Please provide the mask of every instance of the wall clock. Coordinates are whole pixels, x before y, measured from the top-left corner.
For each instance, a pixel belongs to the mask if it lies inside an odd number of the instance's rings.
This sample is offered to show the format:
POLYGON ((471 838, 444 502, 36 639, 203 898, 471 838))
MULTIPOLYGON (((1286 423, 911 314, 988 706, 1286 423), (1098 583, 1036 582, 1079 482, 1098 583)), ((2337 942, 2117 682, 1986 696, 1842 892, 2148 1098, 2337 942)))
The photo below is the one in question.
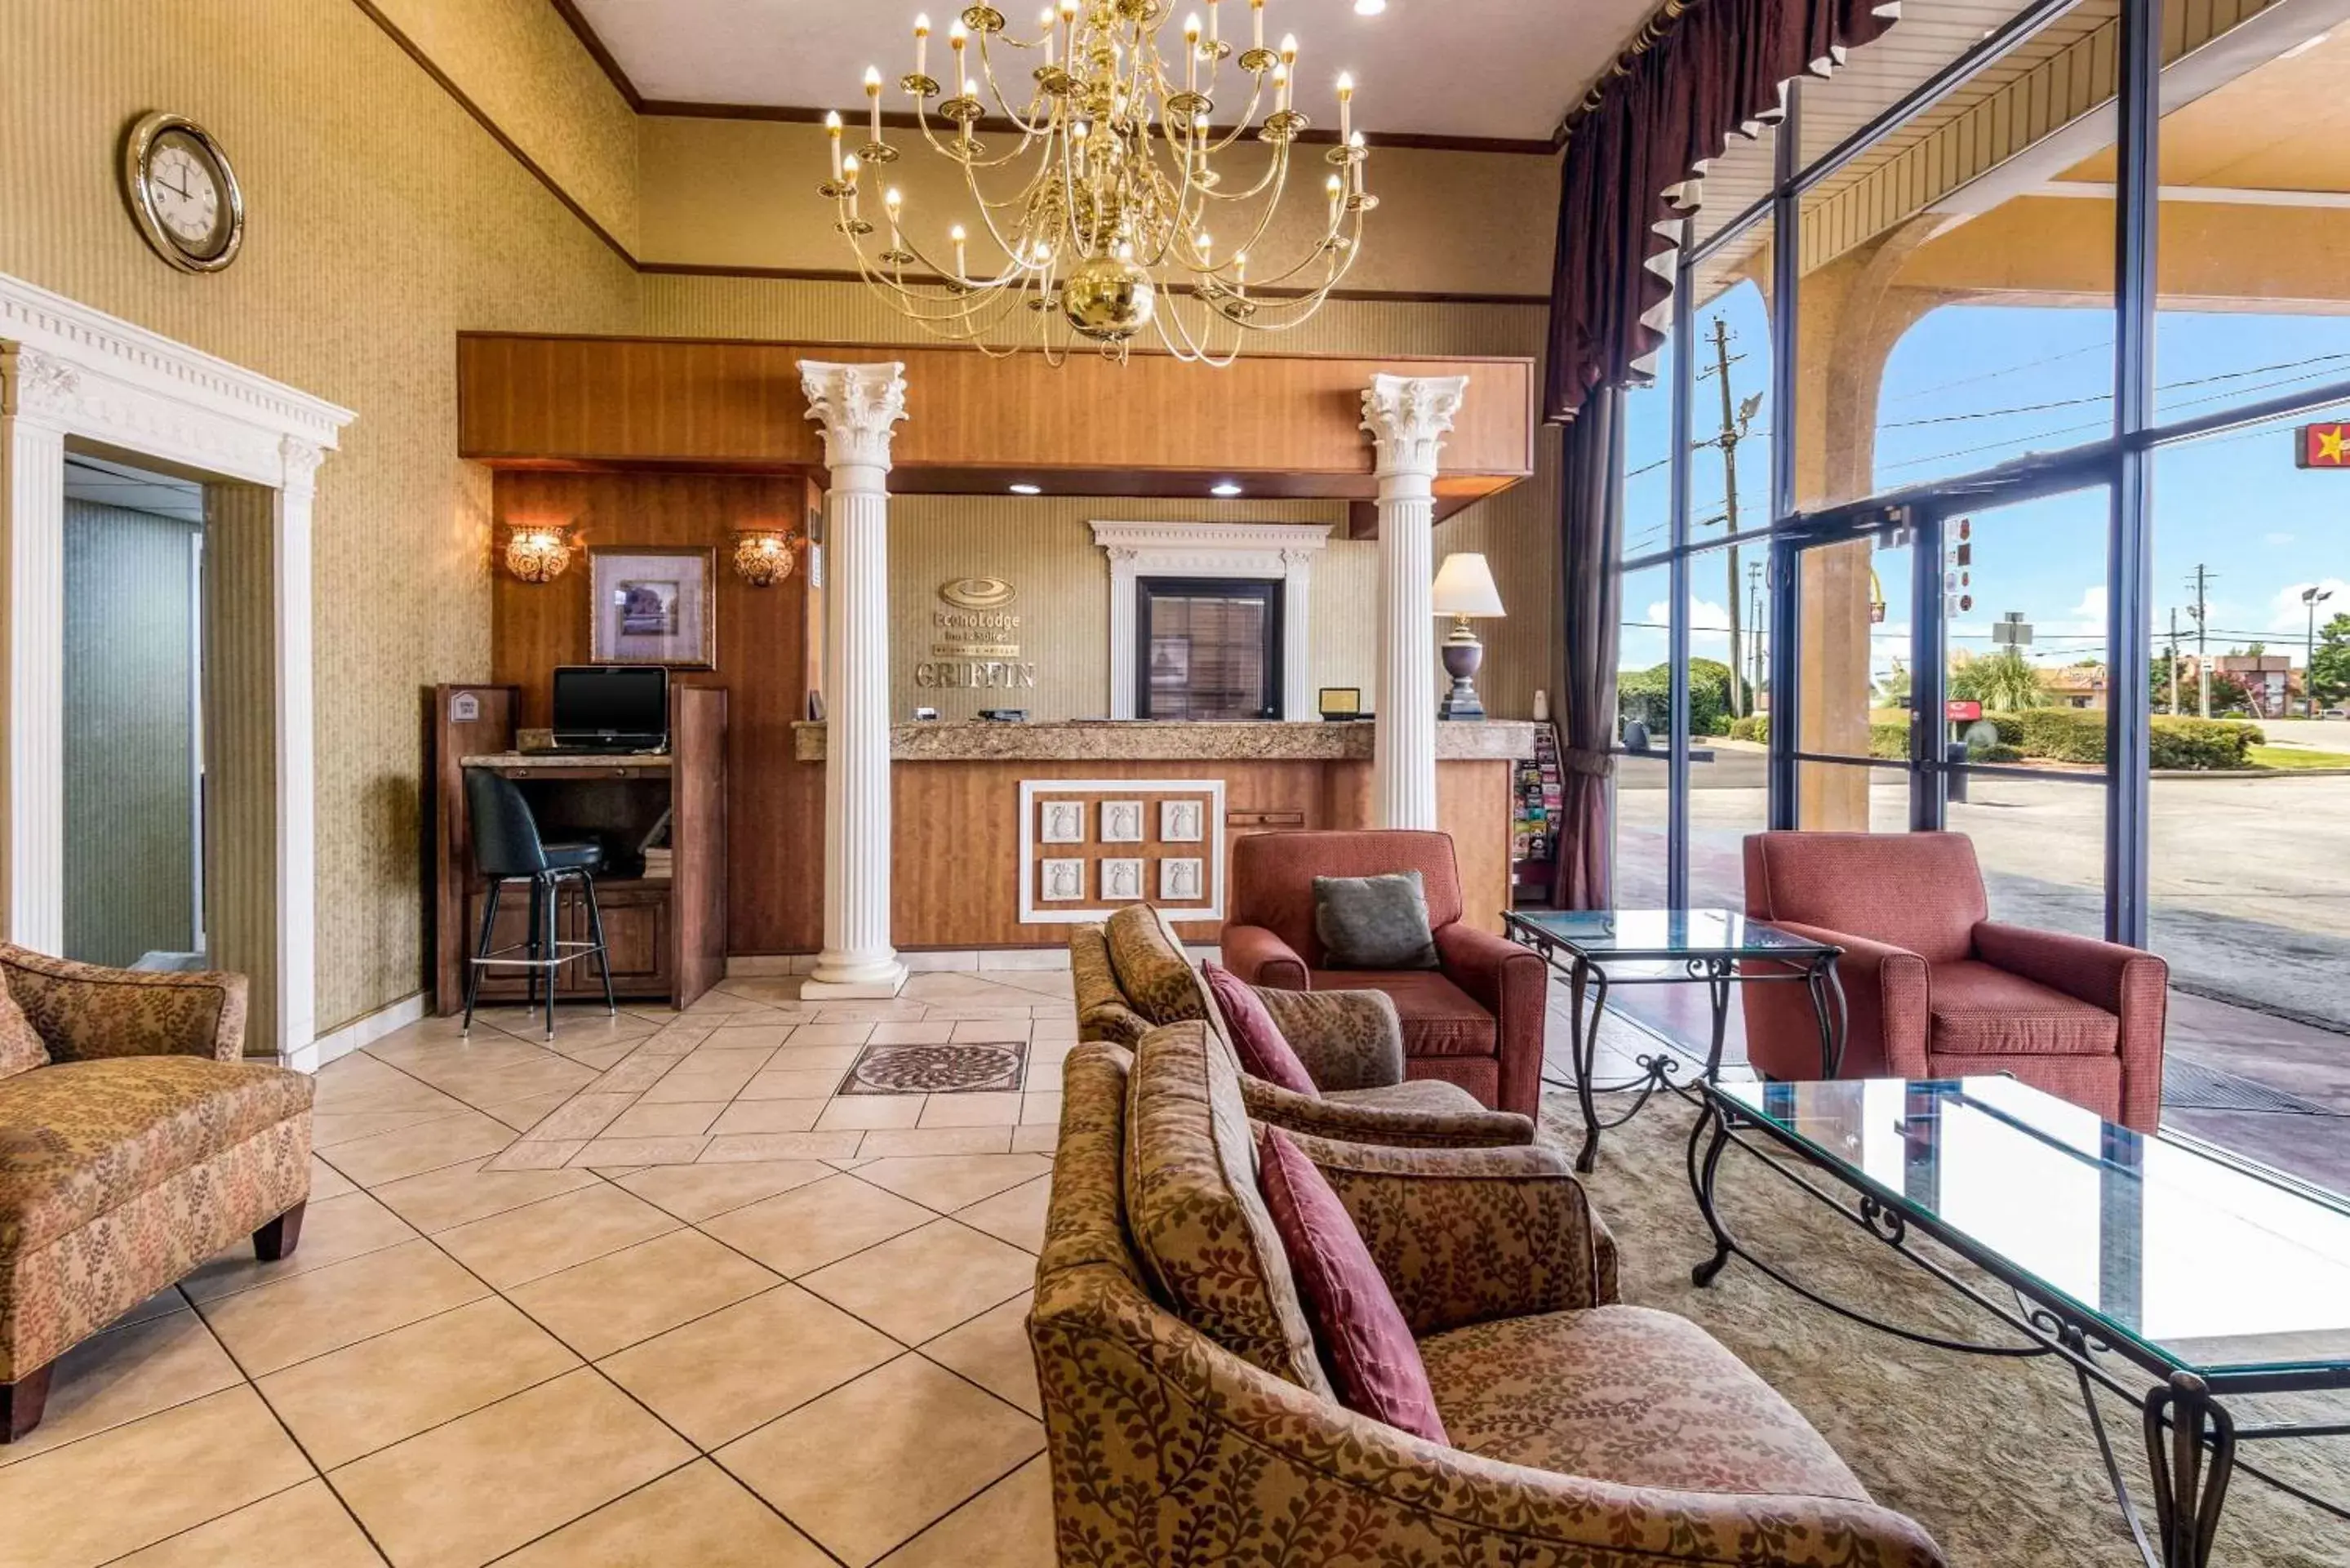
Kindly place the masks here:
POLYGON ((182 115, 159 111, 144 116, 130 128, 124 144, 122 173, 127 199, 139 228, 151 247, 170 265, 189 272, 215 272, 225 268, 235 257, 244 237, 244 213, 242 194, 225 153, 208 132, 182 115))

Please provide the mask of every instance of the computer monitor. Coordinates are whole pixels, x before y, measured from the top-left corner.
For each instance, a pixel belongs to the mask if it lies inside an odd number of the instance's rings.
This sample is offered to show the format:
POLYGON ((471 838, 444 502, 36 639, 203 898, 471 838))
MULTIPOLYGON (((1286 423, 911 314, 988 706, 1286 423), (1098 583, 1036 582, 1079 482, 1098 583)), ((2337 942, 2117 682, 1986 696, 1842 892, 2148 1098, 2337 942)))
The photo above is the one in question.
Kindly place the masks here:
POLYGON ((556 669, 552 682, 552 727, 557 747, 615 750, 655 750, 665 746, 668 739, 669 671, 660 666, 569 666, 556 669))

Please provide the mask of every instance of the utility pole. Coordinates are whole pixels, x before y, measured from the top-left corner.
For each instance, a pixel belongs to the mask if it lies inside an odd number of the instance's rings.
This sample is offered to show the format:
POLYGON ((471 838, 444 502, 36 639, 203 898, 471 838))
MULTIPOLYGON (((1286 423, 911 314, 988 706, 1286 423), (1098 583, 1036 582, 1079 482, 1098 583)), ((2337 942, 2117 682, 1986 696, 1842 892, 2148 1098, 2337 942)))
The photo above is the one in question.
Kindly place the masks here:
POLYGON ((2170 610, 2169 662, 2169 687, 2168 710, 2171 716, 2177 717, 2179 711, 2178 608, 2174 606, 2170 610))
POLYGON ((2208 652, 2208 585, 2218 574, 2210 572, 2206 565, 2199 562, 2195 568, 2192 582, 2195 593, 2195 603, 2190 612, 2197 625, 2198 656, 2199 716, 2207 719, 2210 716, 2210 671, 2208 652))
MULTIPOLYGON (((1715 317, 1708 340, 1714 349, 1714 365, 1699 377, 1712 376, 1719 383, 1721 414, 1721 434, 1714 438, 1691 443, 1696 447, 1716 446, 1723 459, 1725 494, 1723 519, 1728 535, 1734 539, 1739 532, 1739 501, 1735 455, 1738 445, 1750 435, 1752 424, 1762 400, 1760 394, 1736 403, 1730 383, 1728 367, 1744 358, 1730 354, 1731 337, 1723 317, 1715 317)), ((1751 710, 1745 695, 1739 548, 1733 545, 1725 552, 1730 647, 1730 706, 1731 716, 1743 716, 1751 710)))

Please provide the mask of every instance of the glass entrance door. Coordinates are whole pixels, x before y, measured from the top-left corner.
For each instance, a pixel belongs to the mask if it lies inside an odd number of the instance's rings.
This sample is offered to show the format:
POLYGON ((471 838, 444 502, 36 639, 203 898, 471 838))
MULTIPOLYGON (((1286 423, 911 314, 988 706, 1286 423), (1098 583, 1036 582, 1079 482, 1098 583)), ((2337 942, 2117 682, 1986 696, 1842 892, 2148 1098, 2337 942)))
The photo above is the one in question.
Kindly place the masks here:
POLYGON ((1794 623, 1792 734, 1772 746, 1783 786, 1778 825, 1815 831, 1957 830, 1974 840, 1994 919, 2095 936, 2106 930, 2106 824, 2112 773, 2106 752, 2111 691, 2107 589, 2111 491, 2103 483, 2063 487, 2026 473, 2012 483, 1925 491, 1816 522, 1780 541, 1773 556, 1780 597, 1794 623))

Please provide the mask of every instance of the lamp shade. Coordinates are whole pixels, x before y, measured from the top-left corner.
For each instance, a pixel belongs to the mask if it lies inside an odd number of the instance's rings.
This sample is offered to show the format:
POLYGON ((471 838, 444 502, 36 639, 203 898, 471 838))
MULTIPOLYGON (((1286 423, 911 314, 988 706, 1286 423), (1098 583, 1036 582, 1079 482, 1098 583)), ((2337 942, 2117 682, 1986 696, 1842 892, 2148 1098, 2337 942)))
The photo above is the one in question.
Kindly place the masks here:
POLYGON ((1483 618, 1503 618, 1506 614, 1485 556, 1473 553, 1457 553, 1447 556, 1442 562, 1431 588, 1431 607, 1434 614, 1483 618))

